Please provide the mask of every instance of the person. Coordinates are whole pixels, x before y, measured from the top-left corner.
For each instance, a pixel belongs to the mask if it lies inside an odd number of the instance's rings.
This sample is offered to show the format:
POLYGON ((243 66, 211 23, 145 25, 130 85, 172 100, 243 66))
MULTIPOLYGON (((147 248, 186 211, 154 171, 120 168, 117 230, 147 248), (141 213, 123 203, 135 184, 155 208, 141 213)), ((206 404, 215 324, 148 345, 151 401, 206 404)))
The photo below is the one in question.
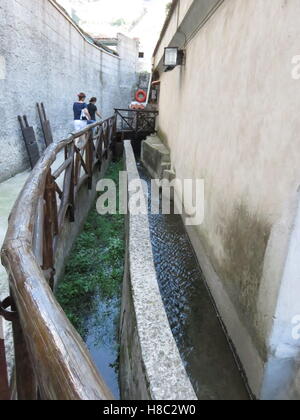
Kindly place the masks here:
POLYGON ((88 121, 88 124, 94 124, 96 121, 96 114, 101 120, 102 118, 98 110, 96 105, 97 99, 98 98, 92 97, 90 100, 88 107, 88 111, 90 116, 90 121, 88 121))
POLYGON ((78 94, 78 101, 74 103, 73 107, 74 117, 74 128, 76 132, 80 131, 86 127, 89 120, 91 120, 90 114, 89 114, 87 105, 85 102, 86 96, 83 92, 78 94))

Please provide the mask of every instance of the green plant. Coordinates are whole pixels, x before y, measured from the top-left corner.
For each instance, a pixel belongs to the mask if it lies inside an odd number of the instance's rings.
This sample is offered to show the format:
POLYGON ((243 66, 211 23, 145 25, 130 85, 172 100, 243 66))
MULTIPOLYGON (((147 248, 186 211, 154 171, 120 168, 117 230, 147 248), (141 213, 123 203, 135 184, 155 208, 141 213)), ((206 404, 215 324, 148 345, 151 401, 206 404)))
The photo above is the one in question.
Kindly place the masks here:
POLYGON ((173 2, 172 1, 168 3, 167 2, 166 9, 166 13, 168 16, 170 12, 172 7, 173 2))
MULTIPOLYGON (((59 284, 56 293, 57 298, 71 322, 85 340, 87 332, 87 320, 91 313, 97 310, 97 299, 106 303, 112 314, 118 314, 121 297, 121 286, 123 278, 125 247, 125 239, 124 216, 119 214, 102 216, 98 215, 95 204, 87 219, 82 232, 78 237, 74 245, 66 266, 64 279, 59 284)), ((118 183, 119 173, 122 169, 122 162, 111 164, 106 176, 118 183)))

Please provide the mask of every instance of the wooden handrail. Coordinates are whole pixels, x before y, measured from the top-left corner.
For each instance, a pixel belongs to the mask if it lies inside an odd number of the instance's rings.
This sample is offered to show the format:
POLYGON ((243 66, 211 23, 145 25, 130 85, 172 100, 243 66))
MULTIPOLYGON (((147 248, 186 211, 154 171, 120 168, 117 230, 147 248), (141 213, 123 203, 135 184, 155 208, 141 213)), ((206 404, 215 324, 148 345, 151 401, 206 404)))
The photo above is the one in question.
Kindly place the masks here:
POLYGON ((87 176, 87 188, 91 188, 96 165, 101 166, 103 157, 108 157, 110 147, 115 135, 115 116, 102 123, 96 123, 60 142, 49 146, 31 173, 10 215, 8 230, 1 253, 1 258, 9 276, 9 282, 13 304, 11 309, 18 313, 13 322, 16 378, 18 399, 77 400, 96 400, 113 399, 112 394, 100 376, 83 341, 71 324, 52 293, 55 270, 55 255, 66 217, 72 222, 75 218, 78 192, 87 176), (61 150, 65 150, 65 161, 53 175, 51 168, 61 150), (64 173, 63 187, 58 186, 56 178, 64 173), (103 128, 103 124, 114 128, 107 134, 103 128), (83 166, 87 170, 87 174, 81 174, 83 166), (78 150, 82 157, 77 161, 78 150), (82 142, 86 145, 81 149, 82 142))
POLYGON ((142 133, 140 132, 151 134, 155 132, 156 118, 159 113, 158 111, 148 110, 121 109, 115 109, 116 117, 116 123, 120 122, 125 129, 133 132, 137 134, 142 133))

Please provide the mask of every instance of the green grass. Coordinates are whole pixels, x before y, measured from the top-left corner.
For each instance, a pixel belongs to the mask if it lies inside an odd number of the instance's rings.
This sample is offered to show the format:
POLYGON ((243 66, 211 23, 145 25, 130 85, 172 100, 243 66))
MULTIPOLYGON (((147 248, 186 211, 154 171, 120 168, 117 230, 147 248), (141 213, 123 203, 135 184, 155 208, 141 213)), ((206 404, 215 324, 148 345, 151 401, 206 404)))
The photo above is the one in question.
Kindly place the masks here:
MULTIPOLYGON (((121 286, 123 278, 125 247, 125 235, 124 216, 120 214, 100 216, 97 212, 95 203, 87 219, 82 232, 77 239, 67 263, 65 273, 64 279, 59 283, 56 294, 58 300, 71 322, 84 339, 87 333, 86 321, 90 314, 97 310, 97 304, 95 296, 99 296, 102 301, 111 300, 115 302, 119 302, 121 297, 121 286)), ((122 171, 122 162, 111 164, 105 177, 114 180, 118 186, 119 171, 122 171)))

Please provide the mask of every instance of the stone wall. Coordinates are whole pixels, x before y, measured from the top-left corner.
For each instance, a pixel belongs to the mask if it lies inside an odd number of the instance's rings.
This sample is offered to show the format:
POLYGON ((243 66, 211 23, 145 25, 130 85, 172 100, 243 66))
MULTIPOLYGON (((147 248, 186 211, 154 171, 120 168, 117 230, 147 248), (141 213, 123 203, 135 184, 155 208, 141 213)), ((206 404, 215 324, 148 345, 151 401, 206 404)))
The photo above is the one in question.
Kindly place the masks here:
POLYGON ((205 221, 201 226, 188 230, 213 295, 242 361, 252 390, 260 398, 273 399, 300 394, 300 389, 295 388, 294 372, 299 369, 300 341, 292 338, 293 319, 300 314, 300 296, 299 233, 300 222, 298 217, 300 173, 300 141, 299 134, 300 82, 292 77, 292 58, 299 54, 300 29, 297 17, 300 12, 300 3, 296 0, 259 0, 251 1, 229 0, 207 0, 199 1, 180 0, 154 58, 156 68, 160 73, 161 88, 159 110, 159 135, 171 151, 172 168, 178 178, 199 178, 205 180, 205 221), (185 64, 169 72, 162 72, 163 47, 169 45, 185 48, 185 64))
POLYGON ((109 117, 113 112, 114 107, 127 107, 131 100, 132 85, 136 84, 136 69, 138 57, 138 42, 119 34, 120 48, 120 57, 110 54, 87 41, 79 30, 58 7, 55 2, 48 0, 2 0, 0 6, 0 88, 2 99, 0 106, 1 121, 0 132, 0 181, 8 178, 29 166, 17 118, 19 114, 27 114, 29 121, 36 130, 40 145, 43 144, 36 106, 36 102, 44 102, 56 141, 66 137, 73 130, 72 119, 72 106, 78 92, 83 91, 89 96, 97 96, 98 104, 104 118, 109 117))

